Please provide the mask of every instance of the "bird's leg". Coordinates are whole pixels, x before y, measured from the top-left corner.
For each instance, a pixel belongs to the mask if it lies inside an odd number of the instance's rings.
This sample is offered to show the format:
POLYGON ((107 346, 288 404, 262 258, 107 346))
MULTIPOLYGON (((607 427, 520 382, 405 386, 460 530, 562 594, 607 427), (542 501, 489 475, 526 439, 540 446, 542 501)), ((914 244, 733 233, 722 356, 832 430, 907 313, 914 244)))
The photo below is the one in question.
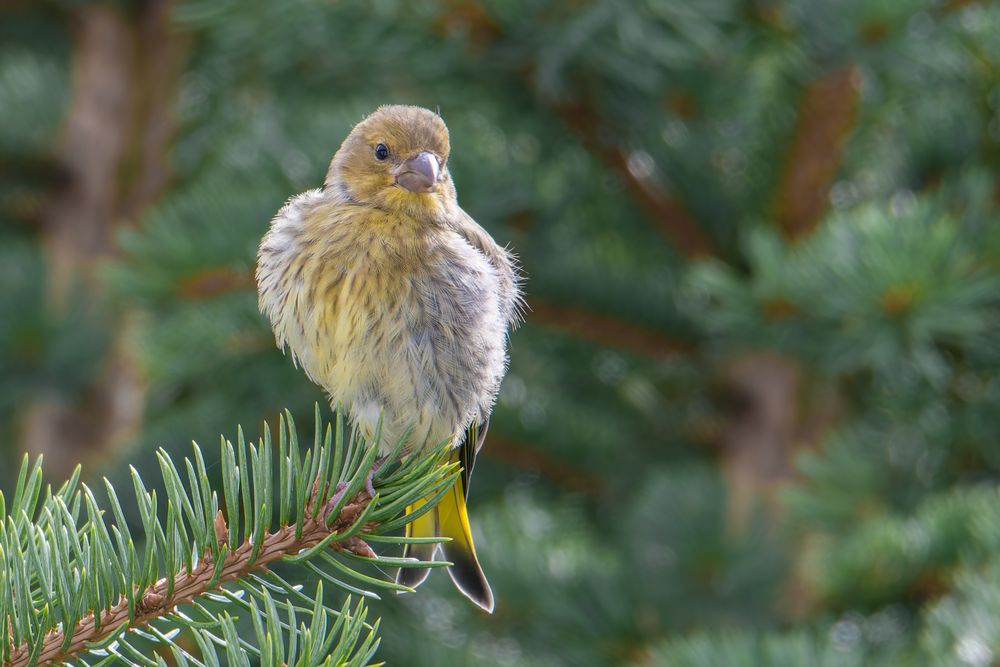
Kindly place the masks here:
POLYGON ((375 473, 386 463, 388 456, 384 455, 379 457, 375 460, 367 477, 365 487, 371 498, 375 498, 375 492, 373 484, 373 480, 375 473))
MULTIPOLYGON (((369 498, 375 498, 375 493, 373 483, 373 479, 375 474, 387 460, 387 456, 381 456, 375 460, 365 480, 365 491, 369 494, 369 498)), ((340 502, 347 488, 347 484, 339 481, 334 490, 334 493, 326 503, 326 513, 331 512, 340 502)))

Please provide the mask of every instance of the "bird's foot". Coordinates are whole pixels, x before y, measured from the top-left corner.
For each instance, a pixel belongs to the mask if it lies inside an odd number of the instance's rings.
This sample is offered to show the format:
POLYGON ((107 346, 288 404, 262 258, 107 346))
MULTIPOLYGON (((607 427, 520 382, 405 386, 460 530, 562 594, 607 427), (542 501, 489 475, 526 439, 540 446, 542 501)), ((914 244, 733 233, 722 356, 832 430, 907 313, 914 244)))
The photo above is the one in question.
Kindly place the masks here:
MULTIPOLYGON (((365 490, 371 499, 375 497, 375 491, 373 482, 374 476, 381 467, 385 464, 387 457, 382 456, 375 461, 365 480, 365 490)), ((324 513, 327 517, 331 511, 340 503, 347 488, 347 484, 343 482, 339 482, 336 486, 333 494, 327 502, 324 513)))
POLYGON ((386 456, 379 456, 374 462, 371 469, 366 477, 365 488, 371 498, 375 498, 375 491, 373 483, 374 476, 377 472, 386 462, 388 457, 386 456))

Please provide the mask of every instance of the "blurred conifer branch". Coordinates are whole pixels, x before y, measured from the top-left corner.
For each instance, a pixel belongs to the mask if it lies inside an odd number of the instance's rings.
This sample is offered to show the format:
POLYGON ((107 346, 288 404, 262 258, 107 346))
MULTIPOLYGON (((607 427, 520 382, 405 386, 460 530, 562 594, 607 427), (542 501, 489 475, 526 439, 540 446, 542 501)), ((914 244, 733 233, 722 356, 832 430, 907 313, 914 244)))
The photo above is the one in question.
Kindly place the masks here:
POLYGON ((602 140, 601 121, 592 104, 579 102, 571 104, 559 104, 555 106, 556 113, 565 123, 598 158, 622 178, 628 192, 662 232, 685 257, 714 257, 717 253, 714 244, 695 219, 678 200, 668 195, 651 174, 633 167, 631 157, 622 147, 602 140))
POLYGON ((811 83, 803 94, 792 144, 786 157, 782 179, 777 188, 775 218, 777 224, 787 238, 802 238, 813 231, 829 207, 828 194, 841 162, 841 149, 855 118, 858 104, 859 75, 855 67, 847 67, 828 74, 811 83))
POLYGON ((587 339, 598 344, 631 352, 639 356, 654 359, 660 359, 693 352, 692 342, 670 336, 660 331, 617 319, 603 313, 594 312, 581 307, 561 304, 543 298, 535 297, 530 299, 530 320, 543 326, 558 329, 587 339))
MULTIPOLYGON (((582 94, 570 100, 549 100, 549 106, 555 114, 580 140, 587 148, 622 180, 631 196, 643 209, 664 235, 684 255, 690 257, 716 257, 717 251, 712 240, 699 225, 697 221, 681 203, 667 193, 651 174, 631 167, 629 154, 622 146, 608 140, 605 124, 594 103, 582 94)), ((473 38, 478 48, 486 48, 503 38, 502 28, 494 21, 478 0, 458 0, 452 3, 448 18, 448 28, 462 25, 473 38)), ((533 68, 524 70, 524 81, 528 88, 534 89, 533 68)))
POLYGON ((320 584, 312 596, 270 569, 280 561, 297 564, 296 572, 315 574, 342 591, 378 598, 372 589, 409 590, 391 581, 366 574, 355 564, 432 567, 442 563, 420 563, 409 559, 378 557, 365 540, 399 544, 407 539, 389 535, 403 526, 405 508, 417 499, 445 492, 459 474, 455 465, 439 465, 441 451, 378 471, 376 496, 372 499, 363 486, 380 448, 366 445, 356 433, 346 434, 342 414, 324 428, 317 407, 314 446, 300 454, 291 414, 279 420, 277 453, 267 430, 257 444, 247 443, 240 429, 236 444, 221 440, 221 483, 213 486, 200 447, 178 467, 164 449, 157 453, 164 484, 164 496, 148 490, 135 467, 130 470, 143 532, 133 537, 114 486, 105 479, 107 502, 100 506, 93 491, 80 481, 80 468, 56 491, 43 486, 41 460, 30 466, 26 455, 10 506, 0 495, 5 520, 0 531, 0 622, 8 630, 0 646, 0 658, 6 667, 59 664, 92 665, 116 660, 131 665, 164 665, 162 657, 149 658, 149 646, 167 647, 178 664, 218 664, 217 649, 223 648, 230 664, 245 664, 253 657, 263 665, 367 665, 378 644, 376 628, 367 624, 364 604, 329 607, 320 584), (254 642, 236 630, 237 612, 245 613, 253 628, 254 642), (175 639, 192 634, 199 656, 187 652, 192 645, 175 639))

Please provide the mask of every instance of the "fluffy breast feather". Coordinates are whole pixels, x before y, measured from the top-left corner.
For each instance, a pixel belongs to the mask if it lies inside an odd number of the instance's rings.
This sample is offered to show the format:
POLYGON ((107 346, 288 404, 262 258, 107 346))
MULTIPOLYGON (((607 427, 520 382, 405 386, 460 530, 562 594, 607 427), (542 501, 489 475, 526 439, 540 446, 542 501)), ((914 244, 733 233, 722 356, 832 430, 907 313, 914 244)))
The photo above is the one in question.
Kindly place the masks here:
POLYGON ((438 441, 460 434, 472 419, 485 417, 491 408, 506 368, 506 333, 513 307, 509 290, 511 266, 496 267, 496 261, 474 245, 467 236, 446 225, 429 227, 326 200, 318 189, 295 197, 277 214, 261 246, 257 274, 261 310, 271 319, 279 346, 289 348, 298 364, 360 423, 372 427, 384 410, 384 431, 390 439, 413 426, 415 441, 438 441))

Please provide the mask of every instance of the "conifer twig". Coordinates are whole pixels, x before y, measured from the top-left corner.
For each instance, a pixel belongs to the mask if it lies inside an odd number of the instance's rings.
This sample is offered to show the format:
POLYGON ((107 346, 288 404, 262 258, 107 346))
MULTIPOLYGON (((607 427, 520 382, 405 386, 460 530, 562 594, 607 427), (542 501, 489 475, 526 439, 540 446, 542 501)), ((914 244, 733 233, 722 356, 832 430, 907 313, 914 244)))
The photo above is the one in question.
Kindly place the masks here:
MULTIPOLYGON (((89 644, 97 643, 113 634, 128 622, 132 628, 145 626, 182 604, 191 602, 198 596, 221 587, 223 583, 242 578, 254 571, 263 570, 270 564, 320 544, 331 535, 344 530, 354 523, 373 499, 363 488, 341 511, 336 519, 327 526, 327 513, 333 508, 330 502, 304 522, 300 537, 296 537, 295 524, 283 526, 264 537, 256 559, 252 559, 253 540, 246 540, 235 550, 226 552, 221 576, 215 577, 215 561, 208 551, 191 571, 181 571, 173 577, 173 592, 168 595, 168 581, 163 577, 144 591, 137 605, 134 621, 129 622, 129 604, 125 598, 100 615, 100 625, 92 613, 77 622, 69 648, 61 649, 65 639, 64 631, 54 630, 45 637, 40 652, 32 665, 36 667, 58 664, 72 658, 89 644)), ((365 541, 355 535, 342 540, 333 540, 330 549, 349 551, 359 556, 373 558, 375 554, 365 541)), ((13 651, 4 667, 30 667, 32 647, 24 643, 13 651)), ((221 544, 225 544, 228 528, 220 510, 216 518, 216 534, 221 544)))
MULTIPOLYGON (((356 430, 346 431, 343 413, 325 427, 317 405, 313 447, 300 452, 294 423, 288 411, 280 417, 275 449, 268 427, 256 444, 247 442, 240 428, 235 444, 222 438, 217 468, 222 485, 212 484, 201 448, 192 443, 192 455, 179 468, 164 449, 156 452, 164 487, 149 492, 135 467, 130 469, 142 529, 135 537, 112 482, 104 480, 108 503, 103 510, 92 490, 80 481, 81 467, 57 491, 44 485, 40 458, 32 466, 25 456, 10 504, 0 492, 0 497, 0 588, 0 666, 27 667, 58 664, 95 665, 117 658, 124 664, 154 666, 145 653, 149 643, 169 649, 181 664, 218 665, 217 647, 223 647, 230 665, 270 655, 262 664, 285 665, 283 655, 307 652, 308 660, 288 663, 314 667, 324 664, 364 667, 379 644, 374 625, 363 639, 365 608, 360 602, 352 612, 349 597, 339 612, 325 604, 321 581, 312 598, 269 568, 278 561, 304 567, 338 590, 378 599, 372 588, 413 591, 406 586, 357 570, 331 553, 338 550, 357 560, 390 567, 438 567, 443 563, 377 556, 365 540, 400 544, 409 538, 393 534, 414 518, 405 511, 423 497, 430 509, 459 477, 458 464, 443 461, 448 442, 420 457, 411 457, 372 473, 381 440, 381 423, 369 442, 356 430), (255 631, 253 638, 240 637, 231 610, 242 608, 255 631), (174 639, 183 630, 195 638, 200 659, 174 639), (366 483, 374 477, 378 484, 377 496, 366 483), (313 620, 307 627, 295 620, 304 616, 313 620)), ((395 461, 405 441, 396 442, 389 458, 395 461)))

